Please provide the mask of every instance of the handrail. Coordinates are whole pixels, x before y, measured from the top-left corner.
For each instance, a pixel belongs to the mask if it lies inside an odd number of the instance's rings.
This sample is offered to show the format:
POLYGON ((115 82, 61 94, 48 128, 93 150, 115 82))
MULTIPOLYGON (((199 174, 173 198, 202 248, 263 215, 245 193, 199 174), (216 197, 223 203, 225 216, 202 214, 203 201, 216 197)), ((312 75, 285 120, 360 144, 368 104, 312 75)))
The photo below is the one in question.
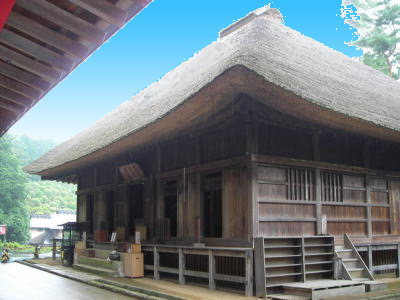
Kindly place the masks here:
POLYGON ((240 248, 218 247, 197 247, 180 245, 142 244, 142 252, 152 252, 154 256, 153 265, 145 265, 145 269, 153 271, 155 280, 160 279, 160 272, 178 274, 180 284, 186 284, 185 276, 204 278, 208 278, 209 282, 209 289, 216 289, 216 280, 222 280, 226 281, 244 283, 246 296, 253 296, 253 248, 240 248), (215 266, 215 256, 236 257, 245 258, 245 275, 243 276, 226 275, 217 273, 215 266), (185 255, 189 254, 203 255, 208 257, 209 268, 209 272, 204 272, 189 270, 185 268, 185 255), (160 266, 160 253, 173 253, 178 255, 178 267, 176 268, 164 267, 160 266), (231 252, 242 252, 237 254, 231 252))
POLYGON ((344 245, 352 250, 358 260, 361 264, 364 270, 367 274, 369 279, 374 281, 375 280, 371 272, 367 266, 366 265, 359 253, 355 247, 347 233, 345 234, 344 235, 344 245))
POLYGON ((241 248, 236 247, 208 246, 198 246, 198 247, 187 245, 178 245, 158 244, 142 244, 142 247, 152 247, 156 246, 160 248, 167 248, 186 249, 205 250, 221 250, 238 251, 243 252, 241 251, 253 250, 253 248, 249 247, 239 247, 241 248))

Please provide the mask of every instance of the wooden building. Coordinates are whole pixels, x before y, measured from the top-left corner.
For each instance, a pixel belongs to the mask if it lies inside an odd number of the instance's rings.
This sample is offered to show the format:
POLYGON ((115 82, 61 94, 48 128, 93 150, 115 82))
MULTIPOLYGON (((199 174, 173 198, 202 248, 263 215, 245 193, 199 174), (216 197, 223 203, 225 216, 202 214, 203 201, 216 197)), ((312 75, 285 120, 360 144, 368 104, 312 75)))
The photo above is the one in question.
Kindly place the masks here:
POLYGON ((262 7, 221 32, 219 39, 84 131, 29 165, 26 170, 47 179, 78 183, 78 221, 91 223, 87 233, 98 244, 106 240, 111 232, 116 231, 122 241, 129 240, 138 228, 147 228, 144 244, 146 269, 157 279, 164 276, 176 276, 180 283, 206 281, 211 289, 217 286, 244 287, 247 295, 251 295, 255 285, 257 295, 262 296, 289 282, 301 282, 324 278, 333 279, 341 278, 360 282, 373 279, 373 272, 399 271, 398 257, 400 237, 400 86, 398 82, 283 25, 278 11, 262 7))

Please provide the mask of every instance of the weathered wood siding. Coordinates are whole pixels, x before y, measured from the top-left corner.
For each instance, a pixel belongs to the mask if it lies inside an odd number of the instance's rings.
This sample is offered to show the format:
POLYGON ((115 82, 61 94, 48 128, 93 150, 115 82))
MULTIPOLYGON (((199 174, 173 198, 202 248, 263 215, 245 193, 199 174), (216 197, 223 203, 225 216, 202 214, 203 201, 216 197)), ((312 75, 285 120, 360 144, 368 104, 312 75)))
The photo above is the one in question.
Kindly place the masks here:
POLYGON ((391 181, 387 178, 381 177, 373 177, 369 175, 343 173, 324 170, 318 172, 312 169, 279 166, 270 166, 258 164, 258 208, 259 232, 261 236, 281 236, 314 235, 323 230, 318 230, 318 218, 327 218, 327 233, 336 236, 342 236, 346 233, 355 236, 377 236, 391 234, 398 234, 399 229, 400 185, 398 181, 391 181), (320 173, 320 180, 316 180, 315 175, 320 173), (321 205, 321 212, 318 216, 318 205, 321 205), (321 194, 320 201, 314 196, 321 194))

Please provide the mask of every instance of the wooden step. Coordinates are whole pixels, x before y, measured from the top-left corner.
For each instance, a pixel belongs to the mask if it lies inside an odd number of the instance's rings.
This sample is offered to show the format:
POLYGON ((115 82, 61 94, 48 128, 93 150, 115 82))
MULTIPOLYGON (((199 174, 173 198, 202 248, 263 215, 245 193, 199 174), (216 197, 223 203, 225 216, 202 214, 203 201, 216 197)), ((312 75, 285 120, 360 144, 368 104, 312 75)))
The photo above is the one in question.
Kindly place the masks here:
POLYGON ((350 272, 364 271, 364 269, 362 268, 348 268, 347 270, 350 272))
POLYGON ((305 248, 314 247, 331 247, 334 245, 332 244, 311 244, 307 245, 306 243, 305 248))
POLYGON ((279 255, 271 255, 265 256, 265 259, 283 258, 301 257, 303 255, 298 254, 292 255, 286 255, 283 254, 279 255))
POLYGON ((351 249, 336 249, 335 248, 336 252, 340 253, 345 252, 353 252, 353 250, 351 249))
POLYGON ((331 252, 321 252, 319 253, 305 253, 306 258, 308 256, 321 256, 332 255, 335 253, 331 252))
POLYGON ((345 262, 358 262, 358 259, 356 258, 343 258, 342 261, 345 262))
POLYGON ((266 268, 276 268, 291 267, 301 266, 303 264, 280 264, 272 265, 274 264, 270 264, 266 265, 266 268))
POLYGON ((272 274, 268 274, 267 272, 266 277, 266 278, 270 278, 285 277, 295 276, 302 275, 302 273, 300 272, 295 272, 293 273, 288 273, 272 274))
POLYGON ((309 265, 314 265, 327 264, 331 264, 334 262, 332 261, 317 261, 315 262, 307 262, 304 264, 309 265))
POLYGON ((268 249, 279 249, 294 248, 301 248, 301 245, 277 245, 273 246, 266 246, 263 248, 268 249))
POLYGON ((320 270, 310 271, 306 271, 306 275, 317 274, 328 273, 333 272, 333 269, 328 269, 330 270, 320 270))
POLYGON ((286 294, 285 294, 272 294, 268 295, 268 298, 274 300, 308 300, 312 298, 305 296, 292 295, 286 294))

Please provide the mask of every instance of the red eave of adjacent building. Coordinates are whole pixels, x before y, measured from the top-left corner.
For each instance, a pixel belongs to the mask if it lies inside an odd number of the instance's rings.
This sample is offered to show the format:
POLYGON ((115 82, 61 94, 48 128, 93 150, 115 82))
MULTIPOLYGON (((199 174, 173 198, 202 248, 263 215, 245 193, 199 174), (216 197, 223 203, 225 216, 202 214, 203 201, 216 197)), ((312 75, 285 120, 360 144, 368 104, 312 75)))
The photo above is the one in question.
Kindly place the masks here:
POLYGON ((9 16, 14 5, 16 0, 0 0, 0 31, 1 31, 9 16))

